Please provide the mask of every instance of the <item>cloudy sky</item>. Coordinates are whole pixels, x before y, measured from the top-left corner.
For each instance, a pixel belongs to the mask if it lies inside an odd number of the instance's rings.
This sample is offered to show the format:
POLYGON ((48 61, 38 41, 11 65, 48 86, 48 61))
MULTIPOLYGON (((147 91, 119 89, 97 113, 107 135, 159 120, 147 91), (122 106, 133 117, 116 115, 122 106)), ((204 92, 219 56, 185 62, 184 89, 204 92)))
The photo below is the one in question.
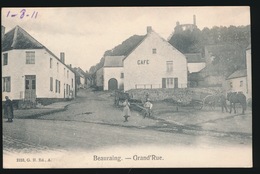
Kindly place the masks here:
POLYGON ((84 70, 89 70, 89 68, 99 62, 105 51, 113 48, 134 34, 141 35, 146 35, 146 26, 152 26, 153 30, 166 39, 173 31, 177 21, 181 24, 193 23, 193 15, 196 15, 196 21, 198 28, 202 29, 205 27, 211 28, 213 26, 228 26, 232 25, 237 26, 250 24, 250 8, 245 6, 233 7, 227 7, 92 7, 70 8, 6 8, 2 9, 2 25, 6 27, 6 33, 17 25, 23 28, 31 35, 58 56, 60 52, 65 52, 66 63, 76 67, 80 67, 84 70), (21 19, 20 17, 22 9, 25 9, 25 16, 21 19), (18 14, 17 16, 11 17, 12 14, 18 14), (34 17, 37 12, 37 18, 34 17))

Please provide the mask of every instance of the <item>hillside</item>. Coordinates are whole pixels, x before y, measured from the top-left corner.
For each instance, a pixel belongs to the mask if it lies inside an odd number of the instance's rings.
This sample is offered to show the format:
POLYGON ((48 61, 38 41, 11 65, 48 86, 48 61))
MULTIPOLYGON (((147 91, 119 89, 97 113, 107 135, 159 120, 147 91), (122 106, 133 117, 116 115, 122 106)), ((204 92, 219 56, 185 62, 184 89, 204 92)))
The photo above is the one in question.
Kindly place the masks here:
POLYGON ((246 26, 242 26, 234 27, 236 26, 224 27, 219 27, 215 26, 211 29, 205 28, 202 30, 196 29, 192 31, 188 30, 175 33, 172 36, 169 40, 169 43, 173 45, 176 48, 183 53, 196 53, 200 52, 205 57, 205 50, 209 52, 214 59, 211 66, 208 68, 210 72, 211 71, 215 72, 220 75, 228 76, 229 75, 236 70, 245 68, 245 51, 251 40, 250 25, 246 26))

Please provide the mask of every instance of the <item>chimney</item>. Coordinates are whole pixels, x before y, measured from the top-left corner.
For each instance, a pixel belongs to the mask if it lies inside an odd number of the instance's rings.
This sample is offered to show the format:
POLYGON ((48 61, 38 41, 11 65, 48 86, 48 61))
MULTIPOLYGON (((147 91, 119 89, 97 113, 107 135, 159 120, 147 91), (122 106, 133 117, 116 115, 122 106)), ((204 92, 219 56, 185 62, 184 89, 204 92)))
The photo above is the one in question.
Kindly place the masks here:
POLYGON ((193 15, 193 23, 196 27, 196 15, 193 15))
POLYGON ((72 68, 72 64, 70 64, 70 68, 72 68))
POLYGON ((147 26, 147 34, 151 32, 152 31, 152 27, 151 26, 147 26))
POLYGON ((66 53, 62 52, 60 54, 60 59, 62 63, 65 63, 65 54, 66 53))

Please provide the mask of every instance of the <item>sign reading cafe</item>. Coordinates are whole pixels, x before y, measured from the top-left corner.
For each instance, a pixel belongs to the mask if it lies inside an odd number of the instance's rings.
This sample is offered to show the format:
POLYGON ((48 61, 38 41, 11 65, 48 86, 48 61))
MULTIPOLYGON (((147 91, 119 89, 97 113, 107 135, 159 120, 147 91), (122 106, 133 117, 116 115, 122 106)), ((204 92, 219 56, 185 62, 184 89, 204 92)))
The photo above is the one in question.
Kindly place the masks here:
POLYGON ((149 60, 138 60, 137 63, 139 65, 149 64, 149 60))

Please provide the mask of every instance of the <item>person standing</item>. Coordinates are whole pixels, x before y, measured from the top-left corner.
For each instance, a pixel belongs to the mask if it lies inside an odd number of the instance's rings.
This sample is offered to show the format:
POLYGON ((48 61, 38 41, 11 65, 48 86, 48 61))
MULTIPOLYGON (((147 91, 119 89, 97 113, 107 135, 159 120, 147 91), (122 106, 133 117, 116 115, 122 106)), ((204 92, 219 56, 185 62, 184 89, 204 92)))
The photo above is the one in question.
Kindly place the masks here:
POLYGON ((225 108, 226 113, 227 112, 228 112, 226 100, 226 98, 223 91, 220 95, 220 100, 222 111, 223 113, 225 108))
POLYGON ((14 118, 13 111, 13 106, 12 102, 7 95, 6 97, 5 95, 6 102, 5 100, 4 110, 4 114, 5 118, 9 119, 8 120, 7 122, 13 122, 13 116, 14 118))
POLYGON ((150 100, 148 97, 147 100, 144 105, 144 107, 146 111, 144 117, 145 119, 146 116, 150 117, 151 116, 151 112, 153 105, 150 101, 150 100))
POLYGON ((131 114, 130 107, 129 109, 130 103, 129 104, 128 99, 126 99, 123 104, 124 107, 123 112, 123 117, 125 118, 124 122, 127 122, 128 120, 128 116, 129 118, 131 114))

